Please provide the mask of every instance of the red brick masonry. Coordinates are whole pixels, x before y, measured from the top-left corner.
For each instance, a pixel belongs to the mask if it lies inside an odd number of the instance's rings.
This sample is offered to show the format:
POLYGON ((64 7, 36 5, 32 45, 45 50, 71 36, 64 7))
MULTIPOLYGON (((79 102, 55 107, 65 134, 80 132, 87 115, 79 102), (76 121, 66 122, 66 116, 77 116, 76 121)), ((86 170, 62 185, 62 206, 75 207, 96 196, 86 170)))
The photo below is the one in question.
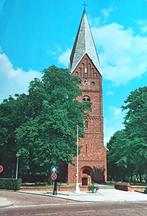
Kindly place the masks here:
MULTIPOLYGON (((79 182, 82 182, 82 177, 86 175, 91 177, 92 181, 99 182, 105 182, 107 179, 106 153, 103 141, 103 125, 102 102, 102 76, 96 68, 87 54, 85 54, 73 72, 73 76, 79 76, 81 79, 81 83, 82 97, 78 98, 78 100, 90 100, 92 107, 92 111, 87 114, 86 119, 86 123, 88 124, 88 128, 85 129, 85 133, 84 137, 79 140, 80 151, 79 160, 79 182)), ((72 166, 71 163, 68 167, 68 183, 76 182, 76 158, 75 158, 72 166)))
MULTIPOLYGON (((53 191, 53 186, 22 186, 20 189, 20 191, 53 191)), ((57 187, 57 191, 75 191, 75 185, 65 185, 67 186, 62 185, 58 185, 57 187)), ((88 186, 81 186, 80 189, 80 191, 88 191, 88 186)))

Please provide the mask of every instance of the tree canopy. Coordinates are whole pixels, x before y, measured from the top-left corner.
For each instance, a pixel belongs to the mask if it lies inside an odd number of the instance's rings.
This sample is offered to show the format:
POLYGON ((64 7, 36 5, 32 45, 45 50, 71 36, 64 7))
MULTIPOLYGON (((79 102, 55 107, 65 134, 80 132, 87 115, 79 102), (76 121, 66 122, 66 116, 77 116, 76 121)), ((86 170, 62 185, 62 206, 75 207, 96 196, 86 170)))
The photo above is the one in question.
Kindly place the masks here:
POLYGON ((125 128, 121 131, 117 131, 111 138, 108 144, 108 161, 109 173, 111 178, 119 180, 132 180, 134 175, 136 179, 139 178, 141 182, 143 178, 147 179, 147 132, 146 134, 147 128, 147 87, 143 87, 135 90, 136 91, 132 91, 126 100, 122 110, 126 112, 124 120, 124 124, 125 128))
POLYGON ((1 162, 7 169, 7 175, 14 175, 16 155, 21 158, 21 165, 22 171, 27 171, 31 172, 40 171, 46 171, 50 164, 56 164, 61 161, 67 163, 71 162, 76 153, 76 126, 79 125, 79 136, 83 136, 84 126, 84 111, 90 108, 90 103, 82 101, 80 103, 76 98, 80 96, 81 92, 79 87, 80 79, 71 75, 67 69, 60 69, 54 66, 53 66, 43 71, 43 75, 41 79, 35 79, 29 84, 28 94, 15 95, 15 97, 11 97, 11 96, 0 104, 0 144, 1 148, 0 150, 2 155, 1 162))

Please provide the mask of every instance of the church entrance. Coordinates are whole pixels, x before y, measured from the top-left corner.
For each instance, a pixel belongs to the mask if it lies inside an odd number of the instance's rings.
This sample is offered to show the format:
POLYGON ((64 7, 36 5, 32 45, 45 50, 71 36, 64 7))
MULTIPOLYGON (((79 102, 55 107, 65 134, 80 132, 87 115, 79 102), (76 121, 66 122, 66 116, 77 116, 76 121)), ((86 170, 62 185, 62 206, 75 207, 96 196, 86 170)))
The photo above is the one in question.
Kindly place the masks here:
POLYGON ((82 184, 83 185, 90 185, 92 183, 93 179, 93 171, 91 167, 86 166, 81 169, 82 184))

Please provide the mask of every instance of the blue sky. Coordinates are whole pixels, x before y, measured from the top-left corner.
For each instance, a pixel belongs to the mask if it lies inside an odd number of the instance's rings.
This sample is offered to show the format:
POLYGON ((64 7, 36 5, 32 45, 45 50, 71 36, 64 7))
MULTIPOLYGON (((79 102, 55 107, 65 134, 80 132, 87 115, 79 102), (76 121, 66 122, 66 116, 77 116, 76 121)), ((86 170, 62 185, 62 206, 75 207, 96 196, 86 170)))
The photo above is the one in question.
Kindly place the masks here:
MULTIPOLYGON (((0 101, 12 94, 26 92, 29 82, 35 77, 40 77, 43 69, 53 64, 62 67, 67 67, 69 62, 69 55, 77 32, 83 9, 82 5, 84 1, 78 0, 55 0, 0 0, 0 101)), ((104 129, 105 143, 109 140, 110 136, 117 130, 122 129, 123 114, 121 111, 121 107, 129 93, 139 87, 147 85, 147 0, 86 0, 87 5, 86 10, 100 60, 103 76, 103 91, 104 129)))

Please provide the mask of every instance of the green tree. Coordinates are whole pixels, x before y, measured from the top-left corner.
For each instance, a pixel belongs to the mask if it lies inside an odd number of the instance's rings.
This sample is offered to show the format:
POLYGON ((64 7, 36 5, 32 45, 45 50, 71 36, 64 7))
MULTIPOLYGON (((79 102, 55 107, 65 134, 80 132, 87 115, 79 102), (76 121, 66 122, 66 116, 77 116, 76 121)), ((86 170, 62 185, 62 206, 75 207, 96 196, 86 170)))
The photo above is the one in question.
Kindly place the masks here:
POLYGON ((142 137, 146 144, 147 142, 147 132, 146 134, 147 126, 147 87, 143 87, 143 88, 136 89, 135 91, 131 92, 126 101, 125 100, 125 105, 122 107, 124 112, 125 110, 126 112, 126 114, 124 123, 126 128, 129 133, 129 134, 133 136, 133 134, 138 135, 138 137, 142 137))
POLYGON ((140 181, 142 181, 142 175, 147 175, 147 132, 146 134, 147 128, 147 87, 141 87, 143 88, 139 88, 132 92, 130 94, 125 102, 125 105, 123 106, 123 110, 126 111, 125 121, 124 122, 127 133, 132 145, 131 146, 133 152, 134 150, 134 154, 135 172, 137 175, 138 173, 140 177, 140 181))
POLYGON ((131 182, 133 176, 140 177, 140 181, 142 181, 142 177, 147 175, 147 136, 146 132, 147 128, 147 87, 143 87, 131 92, 126 101, 124 106, 122 107, 126 114, 124 122, 125 129, 117 132, 113 135, 108 144, 108 150, 109 148, 108 157, 108 167, 110 176, 114 179, 125 180, 130 180, 131 182))
POLYGON ((131 159, 129 155, 130 155, 130 152, 128 150, 129 141, 125 130, 121 130, 114 133, 107 145, 108 149, 108 172, 111 179, 116 180, 121 180, 125 181, 128 176, 128 175, 130 168, 131 165, 130 160, 131 159))
POLYGON ((4 165, 5 174, 9 176, 14 176, 15 169, 16 151, 15 131, 17 127, 18 127, 25 121, 26 117, 25 113, 26 109, 26 97, 28 97, 24 94, 20 95, 15 95, 14 99, 11 95, 9 98, 3 101, 4 102, 0 104, 0 155, 1 155, 0 159, 0 163, 4 165))
MULTIPOLYGON (((72 76, 68 70, 64 69, 60 69, 53 66, 43 71, 43 75, 41 79, 34 79, 30 84, 28 94, 17 95, 6 100, 0 105, 0 116, 1 120, 0 127, 1 125, 0 132, 1 140, 0 144, 2 147, 2 152, 9 152, 9 164, 11 168, 15 169, 16 153, 20 158, 21 172, 26 172, 28 171, 32 173, 40 171, 47 171, 49 164, 56 164, 61 161, 67 163, 71 162, 76 153, 76 126, 79 125, 79 136, 83 136, 84 126, 84 111, 90 108, 90 103, 77 100, 81 93, 79 86, 80 82, 79 78, 72 76)), ((7 155, 3 155, 3 162, 5 165, 8 160, 7 155)))

